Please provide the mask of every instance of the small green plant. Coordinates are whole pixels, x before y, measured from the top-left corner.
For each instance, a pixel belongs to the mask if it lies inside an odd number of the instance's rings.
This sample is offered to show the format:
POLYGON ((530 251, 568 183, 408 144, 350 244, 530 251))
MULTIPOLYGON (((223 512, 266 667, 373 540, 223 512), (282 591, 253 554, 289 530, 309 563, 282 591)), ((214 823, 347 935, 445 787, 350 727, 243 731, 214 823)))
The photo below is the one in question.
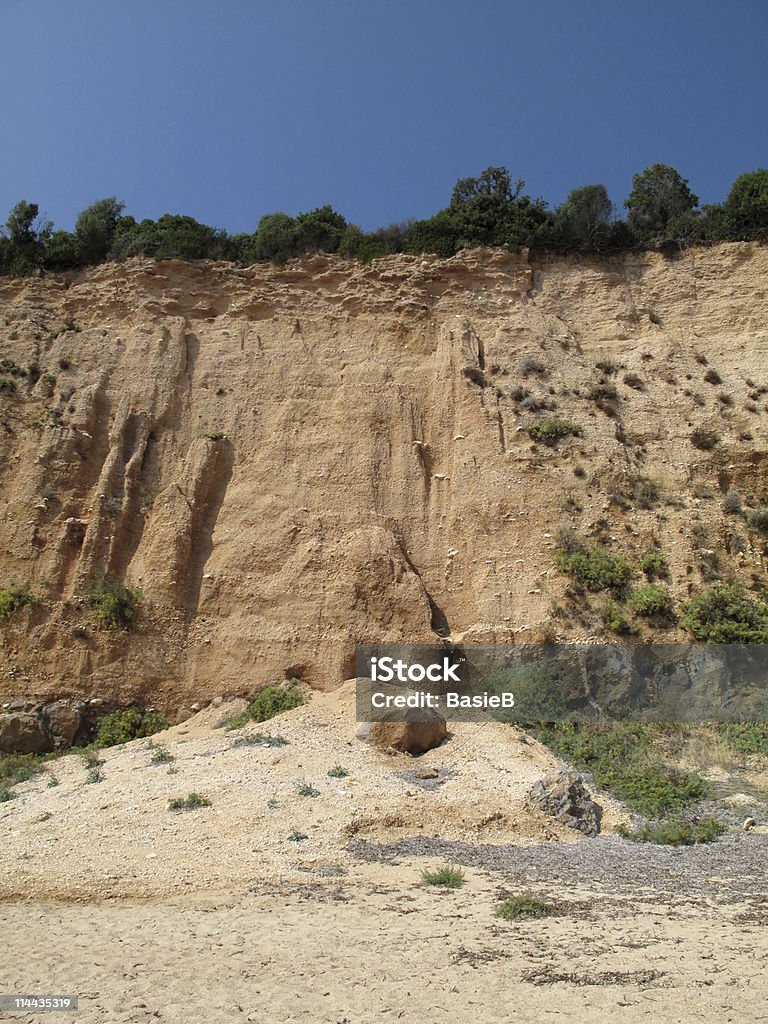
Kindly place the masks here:
POLYGON ((0 754, 0 787, 8 788, 22 782, 28 781, 42 770, 46 761, 50 760, 53 755, 49 754, 24 754, 11 753, 7 754, 0 754))
POLYGON ((739 582, 716 586, 694 598, 684 606, 682 625, 695 639, 716 643, 768 643, 768 604, 752 598, 739 582))
POLYGON ((633 487, 633 494, 634 500, 637 506, 642 509, 650 509, 659 501, 659 489, 657 484, 649 478, 645 477, 640 477, 635 480, 633 487))
POLYGON ((560 570, 573 576, 591 591, 610 590, 619 595, 625 591, 631 578, 632 572, 629 562, 621 553, 613 553, 608 547, 587 545, 577 539, 571 531, 561 531, 558 543, 557 565, 560 570))
POLYGON ((609 630, 619 635, 630 635, 637 632, 637 627, 624 613, 621 607, 616 602, 608 600, 601 610, 601 616, 604 626, 609 630))
POLYGON ((454 889, 459 888, 465 883, 465 874, 463 870, 451 864, 447 864, 433 871, 426 870, 422 871, 421 876, 423 882, 430 886, 449 888, 454 889))
POLYGON ((59 782, 58 778, 54 775, 50 775, 47 782, 47 788, 54 788, 58 786, 59 782))
POLYGON ((165 747, 156 745, 150 741, 147 746, 151 752, 151 756, 150 760, 153 765, 164 764, 171 764, 176 760, 175 756, 165 747))
POLYGON ((279 806, 279 802, 274 796, 267 801, 267 808, 271 810, 277 809, 279 806))
POLYGON ((747 523, 752 529, 764 532, 768 532, 768 509, 760 508, 749 512, 746 517, 747 523))
POLYGON ((673 615, 673 603, 672 596, 666 588, 655 583, 649 583, 635 589, 628 598, 628 607, 638 615, 648 618, 652 617, 670 619, 673 615))
POLYGON ((727 827, 713 817, 706 817, 695 823, 676 818, 645 825, 633 832, 625 826, 620 826, 617 831, 624 838, 639 842, 648 842, 661 845, 688 846, 713 842, 727 831, 727 827))
POLYGON ((10 377, 4 376, 0 376, 0 394, 11 395, 16 391, 16 382, 10 377))
POLYGON ((213 431, 204 434, 204 438, 212 441, 217 442, 224 439, 226 435, 220 431, 213 431))
POLYGON ((327 772, 327 776, 334 778, 344 778, 349 776, 350 772, 340 765, 336 765, 327 772))
POLYGON ((525 893, 508 899, 499 904, 495 911, 496 916, 506 921, 514 921, 522 919, 533 919, 545 917, 552 913, 552 906, 545 901, 529 893, 525 893))
POLYGON ((295 709, 306 702, 306 698, 294 680, 289 682, 286 686, 269 685, 254 695, 245 711, 231 718, 227 725, 230 730, 241 727, 250 721, 260 723, 268 720, 284 712, 295 709))
POLYGON ((733 490, 729 490, 725 496, 722 505, 723 511, 727 514, 739 514, 742 510, 742 503, 739 494, 733 490))
POLYGON ((212 806, 212 802, 204 796, 192 791, 185 797, 179 797, 171 799, 168 804, 168 809, 174 811, 187 811, 212 806))
POLYGON ((532 424, 528 429, 529 436, 534 440, 553 447, 560 440, 569 436, 581 436, 583 432, 581 426, 573 422, 555 417, 549 417, 532 424))
POLYGON ((104 626, 111 629, 120 628, 127 629, 133 624, 137 615, 137 607, 142 598, 142 592, 137 588, 130 588, 120 583, 114 583, 104 579, 87 589, 85 595, 86 601, 95 611, 97 620, 104 626))
POLYGON ((280 735, 270 735, 257 732, 237 736, 233 741, 232 746, 261 746, 273 748, 288 745, 288 741, 280 735))
POLYGON ((105 716, 99 723, 93 743, 94 748, 104 748, 126 743, 138 738, 146 738, 169 727, 169 722, 154 711, 142 711, 137 708, 130 708, 125 710, 117 710, 105 716))
POLYGON ((25 606, 29 606, 35 604, 37 600, 30 592, 28 584, 13 584, 6 588, 0 589, 0 622, 5 622, 16 612, 25 606))
POLYGON ((313 786, 312 784, 305 781, 300 784, 297 788, 297 792, 300 796, 314 798, 320 796, 320 791, 313 786))
POLYGON ((669 574, 669 568, 667 559, 658 548, 653 548, 646 553, 643 557, 640 564, 642 570, 649 580, 656 578, 667 578, 669 574))
POLYGON ((92 784, 101 782, 104 778, 104 775, 100 766, 93 766, 87 770, 85 780, 86 784, 92 784))
POLYGON ((294 831, 287 837, 289 842, 300 843, 305 841, 309 838, 307 834, 298 831, 294 831))
POLYGON ((15 798, 15 794, 11 790, 5 786, 0 786, 0 803, 4 803, 9 801, 15 798))

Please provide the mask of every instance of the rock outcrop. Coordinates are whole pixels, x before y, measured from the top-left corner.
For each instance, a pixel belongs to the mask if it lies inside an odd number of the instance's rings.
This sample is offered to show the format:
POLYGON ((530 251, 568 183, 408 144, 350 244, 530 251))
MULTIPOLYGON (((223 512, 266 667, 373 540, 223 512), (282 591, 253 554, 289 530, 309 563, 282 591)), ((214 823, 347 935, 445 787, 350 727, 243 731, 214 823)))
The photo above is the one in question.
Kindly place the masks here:
MULTIPOLYGON (((321 255, 279 267, 136 261, 39 278, 0 279, 0 358, 15 387, 0 391, 0 587, 27 581, 37 600, 0 625, 0 699, 91 699, 152 704, 167 712, 219 693, 240 694, 293 675, 313 687, 331 688, 353 673, 357 641, 513 641, 554 634, 584 639, 602 628, 598 605, 579 604, 554 564, 557 528, 568 524, 584 538, 614 544, 636 562, 652 547, 661 547, 669 563, 671 591, 679 602, 706 583, 712 560, 753 587, 763 572, 764 538, 721 508, 724 493, 768 494, 765 358, 768 312, 764 299, 768 248, 734 243, 666 258, 652 252, 597 259, 537 260, 496 251, 467 251, 451 259, 393 256, 364 266, 321 255), (131 633, 99 629, 82 594, 101 576, 142 590, 141 615, 131 633), (549 415, 571 421, 581 431, 550 446, 533 441, 528 428, 549 415), (694 443, 703 430, 714 438, 706 451, 694 443)), ((673 621, 653 636, 676 640, 683 635, 673 621)))

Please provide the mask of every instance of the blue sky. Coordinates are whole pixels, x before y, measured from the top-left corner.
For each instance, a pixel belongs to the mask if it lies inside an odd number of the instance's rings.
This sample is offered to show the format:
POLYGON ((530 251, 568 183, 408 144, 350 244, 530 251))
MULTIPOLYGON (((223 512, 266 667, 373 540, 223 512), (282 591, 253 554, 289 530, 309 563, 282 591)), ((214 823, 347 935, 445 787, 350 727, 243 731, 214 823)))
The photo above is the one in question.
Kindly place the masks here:
POLYGON ((129 0, 0 0, 3 159, 0 163, 0 220, 20 198, 35 202, 59 227, 72 228, 77 212, 96 199, 115 193, 138 219, 182 212, 229 231, 253 230, 262 214, 282 210, 292 214, 328 203, 365 229, 431 213, 447 204, 455 180, 500 164, 527 181, 527 190, 556 204, 578 185, 603 181, 617 206, 624 202, 634 173, 660 160, 678 168, 704 202, 721 201, 738 173, 768 165, 766 118, 768 86, 768 4, 763 0, 473 0, 129 0))

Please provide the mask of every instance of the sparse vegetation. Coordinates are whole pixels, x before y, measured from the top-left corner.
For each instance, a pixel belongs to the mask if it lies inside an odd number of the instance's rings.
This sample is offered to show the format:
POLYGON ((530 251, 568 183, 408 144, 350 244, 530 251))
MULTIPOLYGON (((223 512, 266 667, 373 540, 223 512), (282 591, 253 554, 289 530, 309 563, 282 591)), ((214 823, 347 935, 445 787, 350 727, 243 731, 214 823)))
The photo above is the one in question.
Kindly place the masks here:
POLYGON ((739 494, 733 490, 729 490, 725 496, 722 505, 723 511, 727 514, 740 514, 742 511, 742 503, 739 494))
POLYGON ((634 590, 628 598, 628 605, 632 611, 641 616, 648 618, 653 617, 670 619, 673 615, 673 603, 672 596, 666 588, 655 583, 649 583, 634 590))
POLYGON ((292 831, 287 838, 289 842, 297 843, 297 844, 305 841, 309 838, 308 835, 299 831, 292 831))
POLYGON ((643 557, 640 564, 642 570, 649 580, 656 578, 667 578, 669 574, 668 560, 658 548, 653 548, 646 553, 643 557))
POLYGON ((691 442, 695 448, 704 451, 709 451, 715 448, 719 441, 719 435, 713 430, 702 427, 696 427, 691 434, 691 442))
POLYGON ((608 600, 601 610, 601 618, 605 627, 612 632, 621 635, 630 635, 637 632, 637 627, 624 613, 621 607, 616 602, 608 600))
POLYGON ((272 748, 286 746, 289 742, 279 735, 272 735, 255 732, 236 736, 233 741, 233 746, 262 746, 272 748))
POLYGON ((768 509, 762 508, 749 511, 746 517, 747 523, 750 528, 763 532, 768 532, 768 509))
POLYGON ((146 745, 151 754, 150 760, 153 765, 168 764, 175 762, 176 758, 166 747, 157 745, 151 741, 146 745))
POLYGON ((270 685, 255 694, 245 711, 231 718, 227 725, 229 729, 238 729, 250 721, 258 723, 266 721, 282 713, 295 709, 306 702, 306 697, 299 688, 296 681, 292 680, 285 686, 270 685))
POLYGON ((103 579, 86 590, 85 597, 87 602, 95 611, 96 617, 100 624, 110 629, 122 628, 126 629, 131 627, 137 617, 137 608, 142 598, 142 592, 137 588, 132 589, 122 584, 103 579))
POLYGON ((36 599, 31 593, 28 584, 13 584, 6 588, 0 589, 0 623, 8 621, 12 615, 23 607, 32 605, 36 603, 36 599))
POLYGON ((705 782, 697 773, 680 771, 662 761, 657 744, 663 734, 662 727, 650 724, 614 723, 609 725, 561 723, 550 727, 534 731, 536 736, 565 760, 592 773, 596 784, 627 804, 630 808, 647 817, 656 817, 677 811, 702 799, 707 793, 705 782))
POLYGON ((26 781, 43 770, 45 763, 52 758, 53 754, 0 754, 0 802, 12 798, 11 787, 26 781))
POLYGON ((207 798, 195 792, 191 792, 185 797, 179 797, 171 799, 168 804, 168 809, 174 811, 187 811, 212 806, 212 802, 207 798))
POLYGON ((550 915, 553 908, 549 903, 529 893, 525 893, 507 899, 498 905, 495 911, 496 916, 506 921, 515 921, 523 919, 536 919, 550 915))
POLYGON ((579 425, 571 421, 552 417, 548 417, 533 424, 527 429, 531 439, 553 447, 559 440, 569 436, 581 436, 583 432, 579 425))
POLYGON ((622 554, 612 552, 609 548, 602 546, 590 546, 580 541, 573 532, 564 530, 559 533, 557 563, 560 570, 573 576, 589 590, 597 592, 607 589, 619 595, 626 590, 632 575, 631 567, 628 561, 622 554))
POLYGON ((716 586, 692 599, 684 606, 681 624, 695 639, 716 643, 768 643, 768 604, 751 597, 739 582, 716 586))
POLYGON ((320 791, 310 783, 304 781, 298 785, 297 790, 298 795, 309 798, 314 798, 320 796, 320 791))
POLYGON ((332 778, 345 778, 349 776, 350 772, 340 765, 336 765, 328 771, 327 775, 332 778))
POLYGON ((617 831, 625 838, 640 842, 648 842, 661 845, 688 846, 713 842, 727 831, 727 827, 716 819, 711 817, 706 817, 694 822, 685 821, 678 816, 664 821, 647 824, 634 831, 622 825, 617 831))
POLYGON ((424 869, 421 874, 422 881, 427 885, 437 887, 441 887, 453 889, 459 888, 465 883, 465 875, 464 871, 454 865, 447 864, 432 871, 424 869))
POLYGON ((93 743, 94 748, 99 749, 126 743, 138 738, 146 738, 169 727, 170 723, 164 718, 154 711, 143 711, 137 708, 131 708, 123 710, 117 710, 108 714, 99 722, 93 743))
POLYGON ((650 509, 659 501, 659 489, 657 484, 652 480, 646 477, 638 477, 634 483, 633 488, 633 494, 634 500, 637 506, 642 509, 650 509))

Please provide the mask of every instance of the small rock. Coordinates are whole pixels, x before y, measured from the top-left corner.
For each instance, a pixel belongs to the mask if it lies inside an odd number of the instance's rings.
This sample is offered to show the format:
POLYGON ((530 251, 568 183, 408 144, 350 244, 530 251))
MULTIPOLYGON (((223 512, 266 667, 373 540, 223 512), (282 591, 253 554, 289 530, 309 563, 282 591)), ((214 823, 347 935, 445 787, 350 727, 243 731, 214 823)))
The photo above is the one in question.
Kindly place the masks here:
POLYGON ((585 786, 581 775, 573 771, 560 770, 547 775, 532 786, 526 798, 526 804, 530 809, 537 810, 549 815, 562 824, 575 829, 592 838, 599 834, 602 808, 593 801, 585 786))
POLYGON ((0 714, 0 752, 25 754, 51 752, 54 748, 54 744, 52 739, 41 723, 34 715, 23 713, 0 714))
POLYGON ((428 766, 422 766, 424 767, 417 768, 414 773, 415 777, 419 779, 433 779, 438 778, 439 774, 436 768, 428 766))
POLYGON ((756 824, 756 820, 752 817, 747 817, 744 821, 742 827, 744 831, 748 831, 753 830, 756 824))

